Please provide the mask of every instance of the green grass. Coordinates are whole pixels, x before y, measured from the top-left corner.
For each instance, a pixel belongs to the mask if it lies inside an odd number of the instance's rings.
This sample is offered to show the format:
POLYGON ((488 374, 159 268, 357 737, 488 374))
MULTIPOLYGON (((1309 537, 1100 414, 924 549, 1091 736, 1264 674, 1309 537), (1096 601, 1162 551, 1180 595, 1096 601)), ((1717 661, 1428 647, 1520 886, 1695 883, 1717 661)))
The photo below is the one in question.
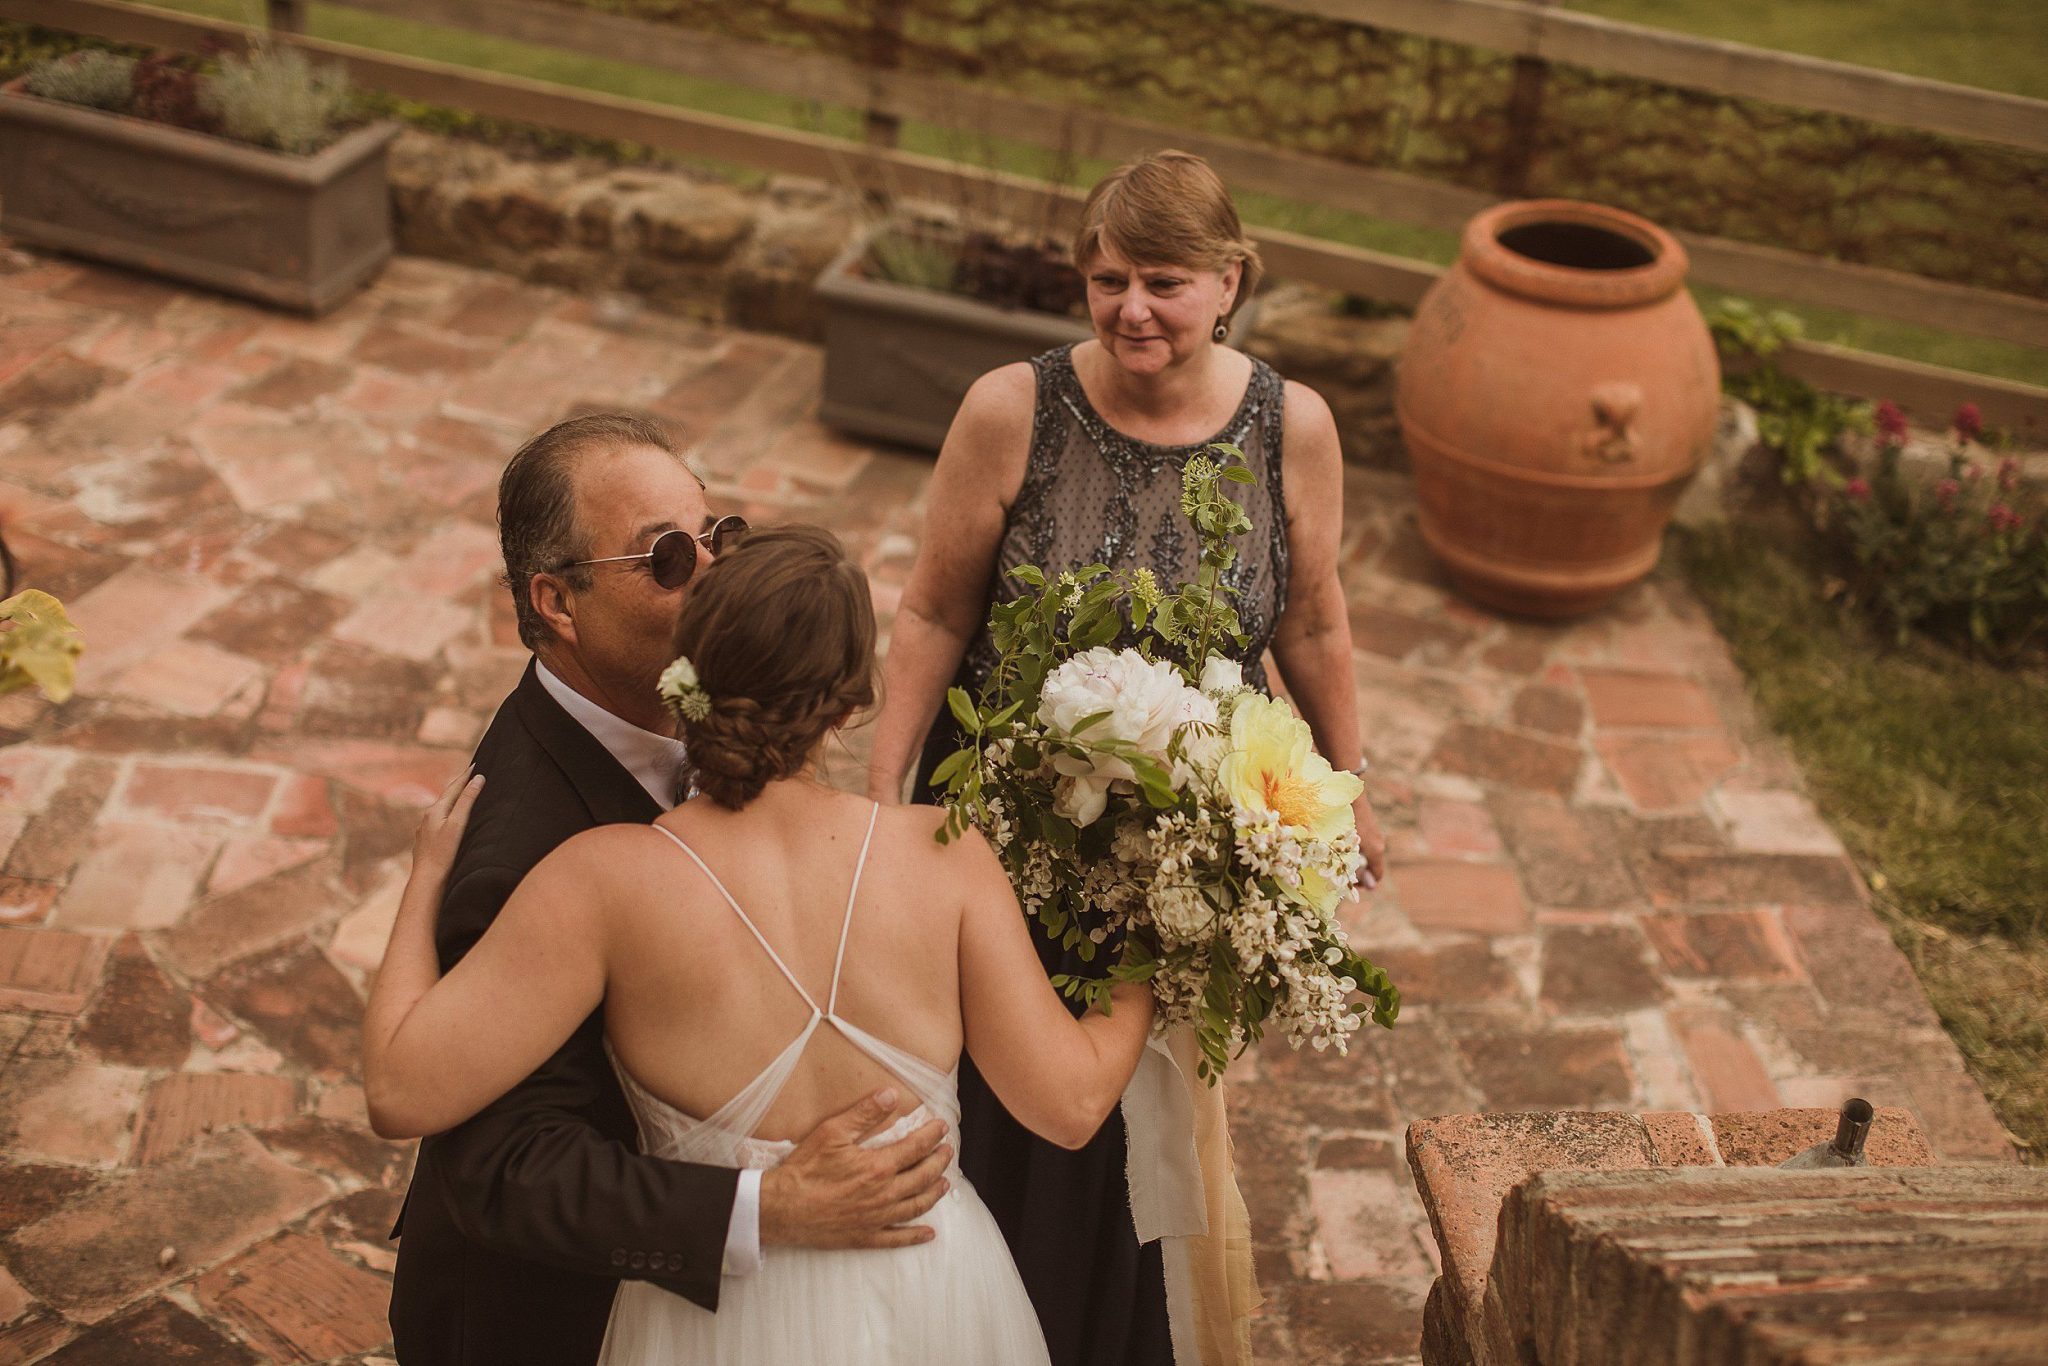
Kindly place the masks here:
POLYGON ((2040 0, 1952 0, 1937 6, 1921 0, 1562 0, 1567 7, 1610 18, 1744 44, 1792 52, 2038 98, 2048 98, 2048 19, 2040 0))
MULTIPOLYGON (((307 33, 318 38, 427 59, 784 126, 817 116, 806 102, 643 66, 469 32, 414 22, 318 2, 308 7, 307 33)), ((152 0, 151 7, 257 26, 263 24, 261 4, 242 0, 152 0)), ((848 110, 841 126, 825 126, 818 130, 858 138, 859 120, 848 110)))
MULTIPOLYGON (((310 4, 307 29, 316 37, 849 139, 860 137, 859 112, 581 54, 374 15, 337 5, 310 4)), ((2048 351, 1838 311, 1757 298, 1759 306, 1784 308, 1804 319, 1808 338, 1993 376, 2048 386, 2048 351)), ((1446 265, 1457 255, 1456 233, 1412 227, 1345 211, 1249 192, 1237 196, 1247 222, 1446 265)), ((1114 164, 1083 159, 1065 166, 1043 149, 997 138, 969 135, 912 122, 902 129, 901 146, 906 150, 1038 177, 1056 177, 1063 170, 1075 184, 1089 184, 1114 164)), ((261 23, 261 6, 252 0, 154 0, 159 8, 244 23, 261 23)), ((698 162, 744 184, 764 178, 743 168, 698 162)), ((1668 0, 1600 0, 1600 4, 1662 10, 1668 0)), ((1980 10, 2018 10, 2009 0, 1961 0, 1980 10)), ((1852 2, 1901 9, 1897 0, 1828 0, 1831 13, 1852 2)), ((1722 294, 1701 287, 1695 291, 1704 307, 1722 294)), ((1743 41, 1766 42, 1762 29, 1743 41)), ((1782 8, 1800 10, 1809 0, 1782 8)))
POLYGON ((2048 1159, 2048 895, 2048 671, 1996 669, 1929 646, 1891 647, 1874 631, 1821 598, 1819 566, 1749 528, 1687 536, 1682 549, 1686 569, 1744 670, 1762 714, 1788 741, 1806 773, 1816 801, 1869 878, 1881 912, 2004 1124, 2027 1144, 2034 1160, 2048 1159))

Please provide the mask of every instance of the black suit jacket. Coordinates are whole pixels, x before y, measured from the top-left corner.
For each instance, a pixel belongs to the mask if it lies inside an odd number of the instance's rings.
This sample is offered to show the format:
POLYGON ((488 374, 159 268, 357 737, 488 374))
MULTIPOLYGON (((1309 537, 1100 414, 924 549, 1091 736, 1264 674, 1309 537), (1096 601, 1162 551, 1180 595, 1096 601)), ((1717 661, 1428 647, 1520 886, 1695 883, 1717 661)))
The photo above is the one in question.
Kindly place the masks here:
MULTIPOLYGON (((424 1140, 403 1211, 390 1317, 397 1352, 404 1366, 573 1366, 596 1361, 618 1280, 643 1278, 714 1310, 738 1172, 641 1156, 629 1106, 605 1055, 600 1011, 532 1076, 459 1128, 424 1140)), ((482 936, 524 874, 570 836, 603 823, 649 823, 661 810, 632 776, 546 693, 531 665, 480 743, 475 763, 487 777, 451 872, 437 926, 439 956, 445 972, 482 936)))

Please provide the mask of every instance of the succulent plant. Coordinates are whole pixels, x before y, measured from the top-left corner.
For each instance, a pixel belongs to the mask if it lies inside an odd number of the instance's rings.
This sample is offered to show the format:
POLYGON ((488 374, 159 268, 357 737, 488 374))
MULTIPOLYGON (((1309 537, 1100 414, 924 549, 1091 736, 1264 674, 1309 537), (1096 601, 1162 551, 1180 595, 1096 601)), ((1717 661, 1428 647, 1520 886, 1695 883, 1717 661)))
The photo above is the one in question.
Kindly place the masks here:
POLYGON ((137 61, 133 75, 133 97, 128 111, 141 118, 204 132, 216 131, 217 123, 201 106, 199 97, 200 75, 190 60, 176 53, 158 52, 137 61))

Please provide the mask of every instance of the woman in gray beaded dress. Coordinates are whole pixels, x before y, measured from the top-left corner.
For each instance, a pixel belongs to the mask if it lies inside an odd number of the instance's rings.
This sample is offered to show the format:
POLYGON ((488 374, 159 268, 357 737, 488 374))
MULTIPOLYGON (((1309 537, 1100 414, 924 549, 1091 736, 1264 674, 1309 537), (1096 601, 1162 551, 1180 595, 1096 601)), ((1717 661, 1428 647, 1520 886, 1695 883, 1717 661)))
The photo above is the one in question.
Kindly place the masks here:
MULTIPOLYGON (((1007 575, 1023 563, 1054 573, 1093 563, 1150 568, 1164 585, 1193 579, 1200 549, 1180 507, 1181 467, 1214 440, 1243 448, 1258 482, 1228 486, 1253 523, 1227 579, 1249 640, 1240 655, 1247 681, 1265 689, 1268 649, 1322 753, 1339 769, 1363 767, 1346 607, 1337 572, 1342 516, 1341 452, 1331 412, 1320 396, 1223 343, 1232 313, 1257 282, 1260 261, 1221 182, 1201 158, 1168 150, 1129 163, 1097 185, 1086 203, 1073 257, 1085 277, 1094 338, 982 375, 964 399, 934 469, 920 554, 895 620, 870 771, 870 796, 900 801, 905 774, 920 754, 915 799, 930 799, 925 778, 958 741, 940 701, 954 681, 974 692, 995 664, 985 625, 991 603, 1022 591, 1007 575)), ((1043 1142, 1014 1121, 963 1060, 961 1165, 1001 1225, 1045 1329, 1054 1366, 1167 1366, 1171 1361, 1160 1244, 1137 1245, 1129 1209, 1123 1120, 1115 1111, 1089 1145, 1074 1152, 1043 1142)), ((1371 879, 1383 875, 1384 842, 1365 796, 1354 809, 1371 879)), ((1048 972, 1103 971, 1064 958, 1055 943, 1038 940, 1048 972)))

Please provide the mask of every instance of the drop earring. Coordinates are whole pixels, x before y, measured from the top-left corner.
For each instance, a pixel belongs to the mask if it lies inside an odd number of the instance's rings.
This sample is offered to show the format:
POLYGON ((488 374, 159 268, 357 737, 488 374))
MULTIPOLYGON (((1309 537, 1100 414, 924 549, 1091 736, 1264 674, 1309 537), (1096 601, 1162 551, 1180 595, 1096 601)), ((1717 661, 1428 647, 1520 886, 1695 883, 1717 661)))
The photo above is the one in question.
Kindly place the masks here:
POLYGON ((1226 340, 1229 332, 1227 319, 1220 317, 1212 331, 1212 338, 1214 342, 1221 343, 1226 340))

